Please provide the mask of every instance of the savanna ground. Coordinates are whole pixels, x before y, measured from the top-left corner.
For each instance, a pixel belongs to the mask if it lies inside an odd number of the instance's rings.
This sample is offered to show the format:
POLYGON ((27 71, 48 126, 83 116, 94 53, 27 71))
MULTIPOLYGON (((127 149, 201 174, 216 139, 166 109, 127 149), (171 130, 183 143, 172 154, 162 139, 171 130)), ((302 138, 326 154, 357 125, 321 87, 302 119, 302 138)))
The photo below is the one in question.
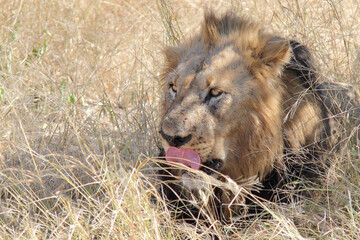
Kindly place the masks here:
POLYGON ((360 4, 357 0, 241 1, 222 0, 218 1, 182 0, 171 1, 141 0, 81 0, 77 1, 17 0, 0 0, 0 235, 1 239, 208 239, 212 234, 222 239, 300 239, 304 238, 327 239, 360 239, 360 163, 356 146, 349 144, 349 150, 336 159, 324 186, 318 189, 320 197, 315 200, 271 208, 272 219, 253 218, 244 228, 232 222, 210 226, 192 226, 171 219, 169 211, 164 208, 164 202, 157 198, 155 177, 151 169, 151 158, 158 154, 158 105, 161 98, 159 73, 163 62, 161 51, 164 45, 198 30, 205 6, 220 12, 231 9, 251 16, 283 36, 296 39, 305 44, 312 50, 321 76, 328 81, 359 83, 360 63, 360 4))

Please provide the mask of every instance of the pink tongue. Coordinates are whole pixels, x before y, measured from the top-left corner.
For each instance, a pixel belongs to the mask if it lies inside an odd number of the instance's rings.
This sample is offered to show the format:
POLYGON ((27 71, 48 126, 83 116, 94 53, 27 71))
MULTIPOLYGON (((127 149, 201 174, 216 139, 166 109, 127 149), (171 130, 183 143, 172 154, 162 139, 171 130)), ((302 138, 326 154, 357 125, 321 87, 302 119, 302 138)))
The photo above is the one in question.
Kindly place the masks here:
POLYGON ((181 163, 187 166, 196 170, 199 170, 200 166, 200 158, 199 156, 194 150, 183 148, 169 147, 169 148, 166 153, 166 159, 167 161, 181 163))

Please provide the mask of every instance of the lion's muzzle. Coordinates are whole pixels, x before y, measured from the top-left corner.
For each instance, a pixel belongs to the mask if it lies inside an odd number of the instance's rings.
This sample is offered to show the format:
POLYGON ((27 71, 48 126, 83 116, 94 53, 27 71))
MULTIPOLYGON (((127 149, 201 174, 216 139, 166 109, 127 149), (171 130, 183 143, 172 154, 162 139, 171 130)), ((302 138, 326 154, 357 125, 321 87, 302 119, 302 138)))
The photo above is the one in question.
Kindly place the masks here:
POLYGON ((165 134, 163 130, 160 130, 159 132, 161 135, 167 142, 170 146, 179 147, 184 145, 190 141, 192 137, 192 135, 190 134, 185 137, 177 136, 172 136, 165 134))

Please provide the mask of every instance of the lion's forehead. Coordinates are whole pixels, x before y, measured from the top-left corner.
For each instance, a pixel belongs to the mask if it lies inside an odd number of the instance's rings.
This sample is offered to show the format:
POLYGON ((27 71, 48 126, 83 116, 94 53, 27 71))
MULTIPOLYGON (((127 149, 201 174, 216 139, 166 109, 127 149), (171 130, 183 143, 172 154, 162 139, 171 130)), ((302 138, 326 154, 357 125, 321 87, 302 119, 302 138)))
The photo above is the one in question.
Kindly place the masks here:
POLYGON ((233 69, 234 67, 241 66, 241 55, 237 49, 234 45, 228 45, 221 48, 219 49, 209 56, 209 62, 207 63, 209 66, 207 69, 210 71, 216 71, 229 68, 233 69))
MULTIPOLYGON (((188 50, 192 53, 185 56, 175 70, 178 87, 185 87, 188 89, 193 88, 197 88, 197 90, 207 89, 209 87, 213 87, 209 84, 217 85, 214 87, 232 87, 228 85, 233 83, 233 81, 237 79, 243 73, 247 74, 245 59, 234 45, 226 45, 215 49, 210 52, 199 52, 197 55, 195 52, 188 50)), ((174 74, 170 77, 175 78, 174 74)))

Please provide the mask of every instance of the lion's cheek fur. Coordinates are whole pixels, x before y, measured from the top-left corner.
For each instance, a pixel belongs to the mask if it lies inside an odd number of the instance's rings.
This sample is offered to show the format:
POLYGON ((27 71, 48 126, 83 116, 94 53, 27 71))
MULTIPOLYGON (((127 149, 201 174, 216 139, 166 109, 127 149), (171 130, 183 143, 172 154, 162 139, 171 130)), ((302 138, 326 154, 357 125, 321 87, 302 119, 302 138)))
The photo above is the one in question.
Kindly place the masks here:
POLYGON ((266 97, 266 91, 262 90, 262 96, 255 101, 251 100, 252 103, 257 102, 252 106, 239 106, 239 109, 236 111, 238 122, 233 121, 233 129, 229 129, 229 134, 226 141, 227 155, 222 173, 234 179, 244 179, 255 176, 261 181, 273 169, 274 165, 282 165, 277 157, 281 156, 283 149, 282 126, 282 119, 281 102, 282 98, 281 91, 277 91, 278 95, 273 93, 271 97, 266 97), (252 108, 254 110, 248 110, 252 108))

